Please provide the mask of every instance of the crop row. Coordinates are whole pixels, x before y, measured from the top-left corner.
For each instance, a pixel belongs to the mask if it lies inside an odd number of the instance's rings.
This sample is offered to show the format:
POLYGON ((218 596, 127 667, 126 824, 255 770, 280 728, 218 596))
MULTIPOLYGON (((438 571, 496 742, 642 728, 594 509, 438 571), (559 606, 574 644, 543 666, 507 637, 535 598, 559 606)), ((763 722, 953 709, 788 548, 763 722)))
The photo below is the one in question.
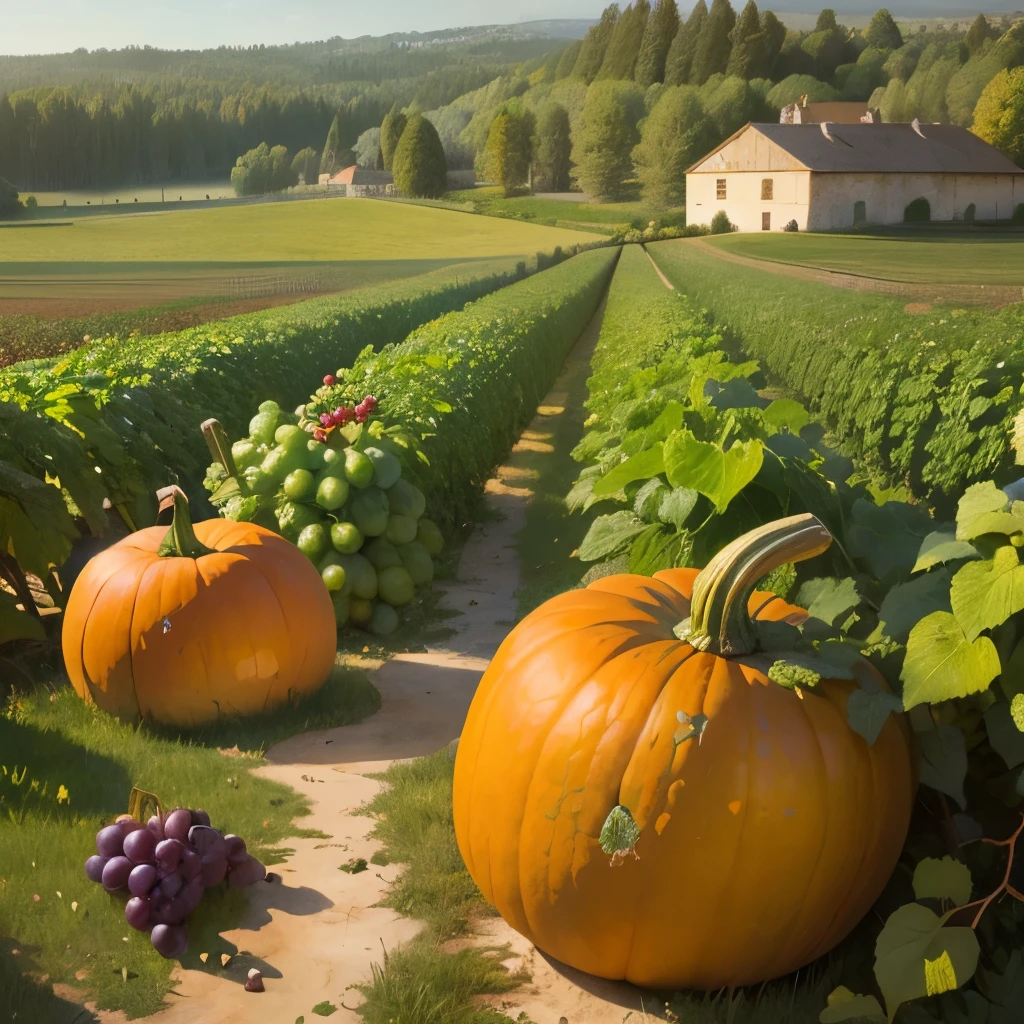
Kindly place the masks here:
MULTIPOLYGON (((934 923, 932 956, 964 954, 950 988, 971 987, 970 997, 995 1021, 1020 970, 1007 957, 1024 939, 1019 903, 998 899, 1005 864, 968 843, 983 833, 1001 841, 1019 824, 1024 798, 1024 692, 1019 665, 1024 664, 1024 602, 1017 587, 1023 585, 1024 505, 983 478, 955 497, 955 521, 943 521, 918 504, 875 500, 865 487, 851 482, 854 464, 824 447, 821 429, 795 400, 763 398, 758 364, 731 362, 722 336, 694 297, 665 292, 637 247, 625 249, 611 287, 589 387, 590 428, 574 454, 586 465, 567 502, 574 508, 603 508, 578 550, 581 560, 603 564, 588 575, 625 570, 647 574, 672 566, 705 566, 710 555, 759 523, 808 510, 826 524, 836 541, 824 555, 777 570, 763 585, 809 610, 802 626, 756 627, 759 648, 750 658, 775 682, 811 702, 822 679, 849 680, 846 716, 851 727, 873 745, 891 712, 907 709, 916 737, 925 814, 913 827, 906 854, 924 875, 947 849, 958 849, 963 886, 940 891, 950 907, 990 893, 985 927, 942 929, 939 917, 911 900, 931 894, 896 877, 879 906, 888 914, 875 948, 875 976, 891 1017, 900 1003, 930 993, 922 967, 902 973, 905 983, 891 985, 900 951, 909 941, 908 921, 934 923), (864 671, 857 655, 869 658, 887 679, 891 693, 864 671)), ((938 1019, 953 1019, 960 992, 931 1000, 938 1019)), ((982 917, 981 899, 970 907, 975 924, 982 917)))
POLYGON ((512 285, 415 330, 404 342, 377 351, 366 349, 351 367, 338 370, 339 384, 329 390, 329 400, 315 394, 307 410, 311 416, 339 403, 373 393, 389 429, 410 437, 419 457, 408 457, 405 467, 427 497, 427 506, 443 524, 459 523, 469 514, 473 498, 496 465, 504 459, 557 376, 565 358, 593 316, 616 263, 619 249, 607 247, 580 254, 553 268, 512 285))
POLYGON ((666 243, 652 245, 651 254, 670 280, 712 313, 719 327, 744 352, 760 360, 771 381, 806 403, 841 441, 843 451, 891 483, 906 485, 914 495, 949 512, 966 485, 990 475, 1004 481, 1013 477, 1013 456, 1009 445, 1012 422, 1023 401, 1019 387, 1024 366, 1024 323, 1019 306, 998 310, 937 308, 924 314, 907 312, 899 300, 875 294, 845 290, 724 263, 694 244, 666 243))

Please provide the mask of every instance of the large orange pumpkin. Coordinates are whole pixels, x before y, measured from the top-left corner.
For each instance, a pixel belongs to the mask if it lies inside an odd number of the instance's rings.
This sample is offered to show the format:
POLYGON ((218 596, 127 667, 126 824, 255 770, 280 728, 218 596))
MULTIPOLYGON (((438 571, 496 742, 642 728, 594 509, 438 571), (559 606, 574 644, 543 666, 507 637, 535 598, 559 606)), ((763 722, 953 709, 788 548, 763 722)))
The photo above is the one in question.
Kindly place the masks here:
POLYGON ((192 526, 184 493, 175 490, 173 526, 148 528, 130 535, 91 560, 76 581, 65 611, 62 639, 66 669, 79 696, 120 717, 142 717, 179 726, 196 726, 222 715, 259 713, 316 690, 326 680, 336 657, 336 625, 331 599, 314 567, 299 550, 278 535, 256 525, 215 518, 192 526))
MULTIPOLYGON (((701 573, 684 569, 659 572, 653 578, 617 574, 555 597, 531 613, 507 637, 480 681, 458 746, 454 780, 454 820, 459 847, 472 878, 508 923, 550 956, 587 973, 651 987, 709 989, 755 983, 783 975, 817 958, 845 937, 876 900, 897 862, 907 832, 916 786, 909 731, 902 716, 889 719, 872 747, 847 724, 846 701, 856 682, 824 680, 812 690, 786 688, 768 680, 766 659, 749 658, 757 642, 749 616, 798 624, 807 613, 753 587, 771 568, 823 552, 832 538, 816 518, 801 516, 764 527, 732 543, 701 573), (611 857, 599 839, 618 826, 633 837, 611 857)), ((881 689, 885 684, 865 660, 855 670, 881 689)))

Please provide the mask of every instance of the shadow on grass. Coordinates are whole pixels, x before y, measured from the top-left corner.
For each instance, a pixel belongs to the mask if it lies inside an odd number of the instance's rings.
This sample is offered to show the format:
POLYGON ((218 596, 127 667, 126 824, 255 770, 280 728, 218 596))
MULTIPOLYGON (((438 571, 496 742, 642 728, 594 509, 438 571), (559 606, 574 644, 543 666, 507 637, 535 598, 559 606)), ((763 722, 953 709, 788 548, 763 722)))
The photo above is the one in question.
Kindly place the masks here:
POLYGON ((54 995, 51 984, 38 981, 34 976, 42 971, 33 958, 33 950, 21 947, 9 938, 0 938, 0 1019, 15 1021, 19 1024, 92 1024, 99 1021, 98 1017, 80 1005, 54 995))

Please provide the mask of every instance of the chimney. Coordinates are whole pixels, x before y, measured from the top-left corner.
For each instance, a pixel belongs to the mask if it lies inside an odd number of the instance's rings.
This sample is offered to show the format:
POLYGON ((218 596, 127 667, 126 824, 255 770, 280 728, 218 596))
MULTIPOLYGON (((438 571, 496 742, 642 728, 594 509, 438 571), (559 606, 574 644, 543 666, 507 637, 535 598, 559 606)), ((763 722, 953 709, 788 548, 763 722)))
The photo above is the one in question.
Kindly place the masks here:
POLYGON ((830 122, 820 122, 820 128, 825 138, 831 142, 836 141, 830 132, 830 122))

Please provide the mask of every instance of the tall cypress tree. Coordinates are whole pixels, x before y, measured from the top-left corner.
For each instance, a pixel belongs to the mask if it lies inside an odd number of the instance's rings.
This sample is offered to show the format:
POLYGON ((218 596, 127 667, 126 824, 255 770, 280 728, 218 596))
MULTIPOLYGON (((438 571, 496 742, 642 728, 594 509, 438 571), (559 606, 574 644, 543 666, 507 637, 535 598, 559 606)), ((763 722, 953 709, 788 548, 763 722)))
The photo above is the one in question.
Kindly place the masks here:
POLYGON ((396 101, 382 122, 380 143, 383 159, 384 170, 391 171, 395 151, 407 125, 407 116, 400 110, 396 101))
POLYGON ((732 49, 731 33, 737 18, 729 0, 714 0, 697 44, 690 76, 691 84, 703 85, 712 75, 725 72, 732 49))
POLYGON ((610 201, 622 196, 624 183, 632 173, 631 152, 638 139, 625 107, 616 95, 615 85, 609 82, 596 84, 588 91, 578 130, 574 132, 572 147, 573 175, 581 189, 600 202, 610 201))
POLYGON ((900 30, 889 11, 883 8, 876 12, 867 28, 863 31, 863 35, 869 46, 885 51, 898 50, 904 43, 900 30))
POLYGON ((569 191, 571 144, 569 115, 559 103, 550 102, 542 108, 537 125, 537 145, 534 163, 534 186, 537 190, 556 192, 569 191))
POLYGON ((319 174, 333 174, 337 168, 337 160, 340 148, 339 118, 336 114, 330 126, 322 153, 319 170, 319 174))
POLYGON ((563 49, 555 70, 555 80, 561 80, 570 76, 573 72, 576 63, 579 57, 583 44, 583 40, 576 40, 563 49))
POLYGON ((668 86, 688 84, 697 44, 708 16, 708 11, 705 0, 698 0, 687 20, 679 29, 670 46, 667 57, 664 82, 668 86))
POLYGON ((535 126, 534 115, 518 100, 511 100, 500 108, 490 128, 485 149, 485 178, 493 184, 501 185, 507 197, 527 183, 532 156, 532 138, 535 126))
POLYGON ((965 42, 969 51, 972 55, 981 50, 988 39, 995 36, 984 14, 979 13, 965 36, 965 42))
POLYGON ((679 30, 680 20, 675 0, 658 0, 647 22, 636 65, 634 80, 645 89, 651 85, 664 81, 666 60, 670 46, 679 30))
POLYGON ((633 4, 625 11, 617 23, 597 78, 601 80, 627 80, 632 79, 644 33, 650 16, 650 0, 634 0, 633 4))
POLYGON ((618 4, 613 2, 604 11, 599 22, 588 30, 572 73, 572 77, 579 78, 589 85, 596 77, 600 69, 620 15, 618 4))
POLYGON ((819 14, 814 31, 817 32, 835 31, 838 27, 836 14, 833 9, 825 8, 819 14))
POLYGON ((732 32, 732 46, 726 70, 727 75, 749 80, 753 77, 758 64, 761 46, 761 20, 755 0, 748 0, 732 32))
POLYGON ((761 30, 757 61, 751 72, 751 78, 772 78, 774 69, 787 35, 786 27, 778 18, 772 10, 761 12, 761 30))
POLYGON ((432 123, 420 114, 413 114, 408 120, 393 154, 393 171, 395 184, 403 194, 416 197, 439 198, 446 192, 447 169, 443 146, 432 123))

